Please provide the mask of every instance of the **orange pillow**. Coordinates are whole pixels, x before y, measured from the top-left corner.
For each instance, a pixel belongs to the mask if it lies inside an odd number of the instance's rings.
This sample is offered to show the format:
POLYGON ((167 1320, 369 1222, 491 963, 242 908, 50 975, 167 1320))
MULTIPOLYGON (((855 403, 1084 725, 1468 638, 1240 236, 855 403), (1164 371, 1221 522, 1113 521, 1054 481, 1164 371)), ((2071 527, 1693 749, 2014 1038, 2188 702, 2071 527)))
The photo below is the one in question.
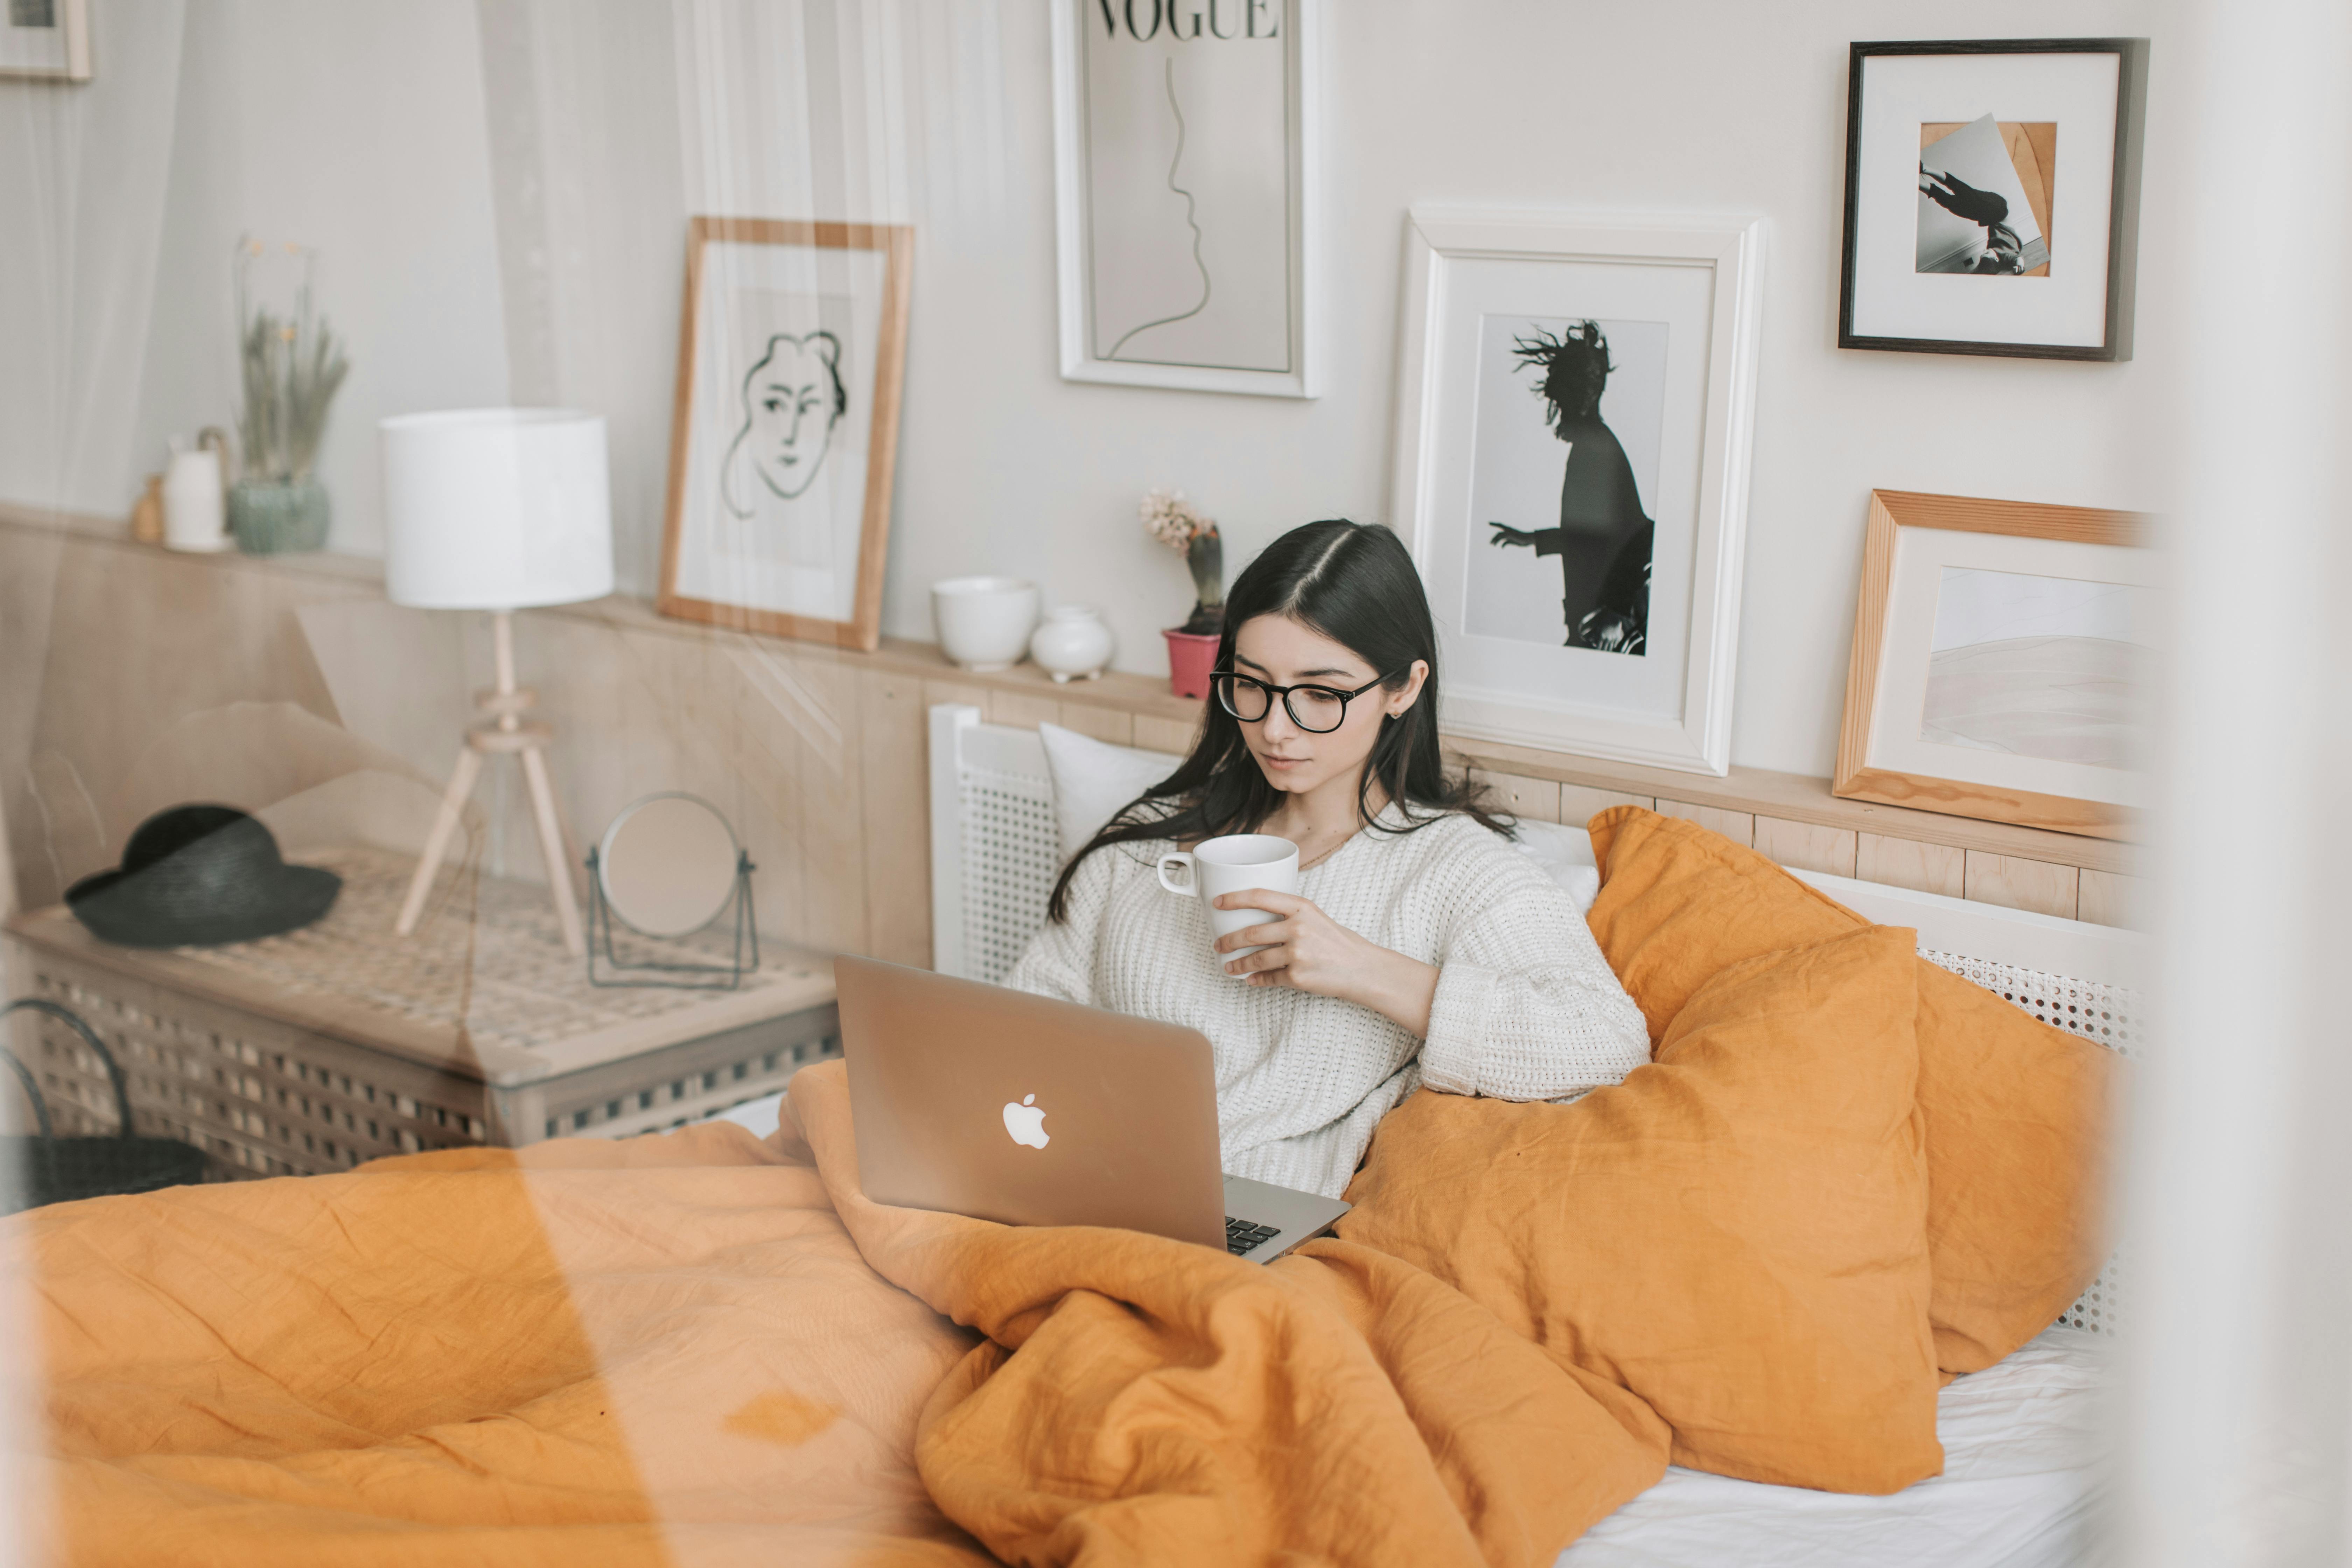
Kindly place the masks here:
MULTIPOLYGON (((2109 1112, 2122 1068, 2111 1051, 2044 1024, 1975 984, 1918 960, 1918 1103, 1925 1119, 1929 1177, 1927 1235, 1936 1279, 1930 1311, 1940 1365, 1951 1373, 1981 1370, 2049 1326, 2090 1281, 2104 1260, 2109 1112)), ((1760 855, 1691 823, 1633 807, 1612 807, 1588 823, 1603 884, 1589 921, 1604 954, 1644 1014, 1655 1042, 1711 977, 1752 955, 1853 931, 1869 923, 1760 855)))
POLYGON ((1577 1370, 1630 1389, 1673 1428, 1675 1462, 1738 1478, 1842 1491, 1887 1494, 1941 1469, 1935 1424, 1938 1381, 1927 1316, 1931 1277, 1924 1234, 1927 1176, 1915 1100, 1916 962, 1909 931, 1871 928, 1733 966, 1714 977, 1680 1010, 1653 1063, 1570 1105, 1514 1104, 1423 1091, 1386 1118, 1348 1195, 1358 1205, 1339 1226, 1339 1237, 1398 1255, 1454 1285, 1577 1370))

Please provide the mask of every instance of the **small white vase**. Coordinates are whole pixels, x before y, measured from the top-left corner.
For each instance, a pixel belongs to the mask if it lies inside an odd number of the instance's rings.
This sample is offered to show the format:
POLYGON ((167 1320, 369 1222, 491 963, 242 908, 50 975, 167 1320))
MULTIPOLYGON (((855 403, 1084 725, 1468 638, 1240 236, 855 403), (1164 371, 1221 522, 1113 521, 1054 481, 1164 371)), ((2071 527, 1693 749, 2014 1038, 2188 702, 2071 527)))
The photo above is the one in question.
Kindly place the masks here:
POLYGON ((1008 669, 1023 658, 1038 617, 1039 593, 1034 583, 1004 577, 975 576, 942 581, 932 585, 935 623, 942 650, 954 663, 975 673, 1008 669))
POLYGON ((1074 679, 1098 679, 1115 654, 1115 637, 1093 608, 1082 606, 1060 606, 1049 611, 1028 645, 1031 658, 1059 684, 1074 679))

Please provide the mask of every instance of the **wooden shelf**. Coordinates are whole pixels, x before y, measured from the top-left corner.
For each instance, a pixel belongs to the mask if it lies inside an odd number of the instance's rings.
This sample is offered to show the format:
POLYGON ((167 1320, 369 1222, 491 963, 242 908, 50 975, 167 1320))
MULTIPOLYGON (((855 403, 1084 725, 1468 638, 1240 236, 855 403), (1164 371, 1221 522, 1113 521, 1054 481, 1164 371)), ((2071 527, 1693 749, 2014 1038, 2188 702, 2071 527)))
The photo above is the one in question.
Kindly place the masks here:
MULTIPOLYGON (((1447 745, 1498 784, 1524 815, 1578 821, 1613 799, 1632 799, 1696 819, 1791 864, 2070 915, 2104 919, 2128 901, 2142 857, 2136 845, 1835 797, 1827 778, 1736 766, 1722 778, 1451 735, 1447 745)), ((1164 678, 1122 673, 1059 684, 1031 663, 991 674, 960 669, 927 642, 887 637, 873 654, 735 631, 661 616, 647 599, 618 595, 597 602, 527 611, 526 616, 598 625, 621 635, 688 645, 755 643, 776 658, 869 675, 913 713, 940 700, 971 702, 995 722, 1024 726, 1052 721, 1108 741, 1181 752, 1198 727, 1202 704, 1171 695, 1164 678)), ((350 584, 382 581, 380 561, 322 553, 257 558, 231 554, 171 556, 204 567, 350 584)), ((71 537, 76 544, 157 555, 156 548, 130 542, 121 521, 0 506, 0 527, 71 537)), ((902 809, 920 809, 919 717, 908 717, 910 753, 891 764, 908 775, 886 794, 902 809)))
POLYGON ((1723 777, 1621 763, 1474 739, 1449 737, 1449 744, 1486 771, 1559 782, 1602 791, 1652 796, 1718 810, 1757 815, 1847 831, 1874 834, 1990 854, 2065 864, 2132 875, 2139 870, 2140 847, 2124 842, 1988 822, 1834 796, 1827 778, 1735 766, 1723 777))

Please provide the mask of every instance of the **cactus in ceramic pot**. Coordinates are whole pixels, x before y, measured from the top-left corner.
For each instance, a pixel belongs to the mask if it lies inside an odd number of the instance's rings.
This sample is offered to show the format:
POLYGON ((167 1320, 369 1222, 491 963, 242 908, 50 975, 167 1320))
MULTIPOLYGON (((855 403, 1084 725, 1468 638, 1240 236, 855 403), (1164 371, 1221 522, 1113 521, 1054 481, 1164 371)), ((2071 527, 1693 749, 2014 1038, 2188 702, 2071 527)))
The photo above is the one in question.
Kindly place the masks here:
POLYGON ((1222 539, 1215 521, 1196 510, 1181 493, 1154 490, 1146 494, 1140 509, 1145 524, 1155 539, 1183 555, 1196 589, 1196 604, 1180 631, 1187 635, 1214 637, 1222 631, 1223 621, 1222 539))

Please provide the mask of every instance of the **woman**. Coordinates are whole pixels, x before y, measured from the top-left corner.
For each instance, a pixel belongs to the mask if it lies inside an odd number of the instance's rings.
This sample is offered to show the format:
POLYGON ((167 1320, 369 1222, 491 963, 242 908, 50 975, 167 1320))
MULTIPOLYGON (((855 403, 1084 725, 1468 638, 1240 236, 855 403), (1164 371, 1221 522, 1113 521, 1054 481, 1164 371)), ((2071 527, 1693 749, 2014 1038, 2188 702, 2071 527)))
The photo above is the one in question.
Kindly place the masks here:
POLYGON ((1339 521, 1308 524, 1280 538, 1242 574, 1229 593, 1213 700, 1194 751, 1171 777, 1117 815, 1065 868, 1052 896, 1049 922, 1005 982, 1017 988, 1195 1027, 1213 1045, 1223 1166, 1230 1173, 1337 1197, 1347 1185, 1381 1118, 1416 1087, 1524 1100, 1567 1098, 1619 1079, 1649 1057, 1643 1017, 1612 973, 1575 907, 1481 806, 1472 785, 1444 777, 1436 733, 1436 638, 1419 576, 1401 542, 1386 530, 1339 521), (1160 888, 1155 861, 1174 846, 1235 832, 1274 833, 1300 847, 1300 894, 1228 894, 1220 907, 1265 909, 1277 918, 1217 941, 1216 953, 1263 946, 1237 961, 1217 958, 1200 901, 1160 888))

